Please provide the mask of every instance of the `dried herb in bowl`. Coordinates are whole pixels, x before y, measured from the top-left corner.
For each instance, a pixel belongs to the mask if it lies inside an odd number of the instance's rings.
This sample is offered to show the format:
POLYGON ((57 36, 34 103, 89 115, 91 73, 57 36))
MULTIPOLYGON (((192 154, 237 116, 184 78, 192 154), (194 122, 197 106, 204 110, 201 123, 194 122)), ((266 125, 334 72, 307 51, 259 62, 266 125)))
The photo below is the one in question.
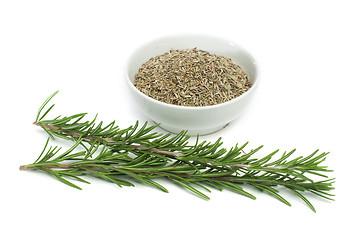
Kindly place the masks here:
POLYGON ((249 90, 251 83, 247 75, 241 67, 231 61, 231 59, 213 54, 206 51, 193 48, 194 49, 172 50, 164 54, 152 58, 142 65, 135 77, 134 86, 146 95, 159 101, 171 104, 185 106, 206 106, 218 104, 228 101, 237 97, 249 90))

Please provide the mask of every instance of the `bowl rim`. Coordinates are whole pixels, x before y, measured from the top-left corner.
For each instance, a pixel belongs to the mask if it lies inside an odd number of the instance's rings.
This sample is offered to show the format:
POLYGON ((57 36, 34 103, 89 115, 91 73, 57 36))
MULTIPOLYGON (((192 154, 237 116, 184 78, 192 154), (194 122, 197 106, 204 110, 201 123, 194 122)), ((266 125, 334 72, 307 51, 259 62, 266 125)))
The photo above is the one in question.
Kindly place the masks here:
POLYGON ((187 33, 183 34, 176 34, 168 35, 161 37, 155 38, 142 44, 137 47, 129 54, 124 67, 124 72, 126 81, 129 86, 133 90, 138 94, 148 100, 156 104, 159 104, 164 106, 178 109, 189 110, 200 110, 213 109, 223 107, 234 103, 240 101, 240 100, 253 92, 259 83, 259 67, 258 63, 255 59, 252 54, 251 54, 246 50, 238 44, 234 42, 224 38, 212 35, 204 34, 196 34, 187 33), (240 49, 247 54, 248 54, 252 62, 255 67, 255 77, 250 88, 244 93, 237 97, 232 99, 225 102, 212 105, 202 106, 185 106, 167 103, 160 101, 148 96, 140 91, 139 89, 135 87, 128 74, 128 70, 130 65, 130 60, 135 53, 139 52, 139 50, 148 45, 155 42, 159 41, 163 39, 178 37, 184 37, 186 36, 200 37, 204 37, 211 38, 221 40, 227 42, 233 46, 240 49))

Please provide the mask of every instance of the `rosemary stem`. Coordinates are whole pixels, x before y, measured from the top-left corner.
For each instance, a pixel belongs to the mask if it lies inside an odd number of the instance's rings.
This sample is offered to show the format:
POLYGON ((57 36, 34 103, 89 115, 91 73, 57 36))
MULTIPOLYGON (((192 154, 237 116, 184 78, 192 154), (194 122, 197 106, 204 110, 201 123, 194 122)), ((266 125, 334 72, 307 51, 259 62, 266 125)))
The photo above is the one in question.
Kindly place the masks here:
MULTIPOLYGON (((55 165, 35 166, 22 165, 18 168, 23 171, 27 170, 48 169, 68 169, 66 170, 75 169, 86 169, 98 171, 103 170, 111 170, 111 168, 101 167, 99 167, 84 165, 69 166, 68 164, 61 164, 59 165, 55 165)), ((144 170, 126 169, 122 168, 124 167, 118 166, 112 166, 112 168, 122 169, 136 173, 144 173, 157 175, 167 177, 169 177, 170 174, 165 173, 167 172, 151 171, 144 170)), ((188 174, 180 173, 172 173, 172 175, 175 175, 184 178, 192 178, 193 176, 188 174)))
POLYGON ((21 165, 19 168, 19 170, 25 171, 26 170, 34 170, 42 168, 50 169, 54 168, 61 169, 69 169, 73 168, 71 167, 66 164, 62 164, 58 165, 50 165, 44 166, 38 167, 40 166, 35 166, 21 165))
MULTIPOLYGON (((60 127, 45 123, 34 122, 33 124, 37 126, 40 126, 44 128, 49 131, 58 131, 60 130, 62 134, 64 134, 77 138, 81 137, 84 139, 91 141, 97 141, 101 143, 112 143, 116 142, 116 140, 112 138, 104 138, 104 139, 91 136, 83 136, 80 134, 76 132, 67 130, 61 130, 61 128, 60 127)), ((174 151, 169 151, 161 149, 153 148, 149 148, 149 146, 140 144, 130 144, 129 147, 136 150, 147 150, 154 153, 165 155, 173 157, 180 157, 184 156, 184 154, 180 152, 174 151)), ((230 167, 247 169, 252 167, 251 165, 245 164, 233 164, 228 166, 230 167)), ((265 169, 276 170, 285 169, 285 166, 279 165, 281 166, 261 166, 259 167, 265 169)), ((295 170, 295 168, 287 168, 290 170, 295 170)))
MULTIPOLYGON (((34 122, 34 125, 40 126, 48 131, 59 132, 62 134, 71 136, 75 138, 82 138, 92 142, 96 141, 100 143, 114 143, 118 141, 113 138, 101 138, 93 136, 80 134, 80 133, 69 130, 64 130, 60 127, 45 123, 41 122, 34 122)), ((175 158, 182 157, 185 155, 181 152, 177 151, 171 151, 155 148, 150 148, 149 146, 142 144, 137 144, 131 143, 129 144, 124 144, 128 147, 139 151, 143 150, 172 157, 175 158)), ((284 170, 297 171, 299 167, 295 166, 292 167, 283 165, 273 166, 262 165, 257 167, 258 170, 264 170, 262 171, 273 170, 275 171, 280 170, 284 170)), ((248 170, 252 170, 253 166, 249 164, 230 164, 229 167, 243 169, 248 170)), ((207 160, 210 165, 214 163, 211 161, 207 160)), ((243 150, 241 151, 246 154, 243 150)))
MULTIPOLYGON (((91 136, 83 136, 79 133, 67 130, 61 130, 61 128, 56 126, 44 123, 34 122, 33 124, 37 126, 40 126, 49 131, 56 131, 60 130, 62 134, 70 135, 71 136, 77 138, 82 137, 87 140, 92 141, 97 141, 101 143, 112 143, 116 142, 116 140, 112 138, 104 138, 104 139, 91 136)), ((150 148, 149 150, 149 147, 145 145, 135 144, 130 144, 129 147, 138 150, 142 150, 146 149, 149 151, 160 154, 176 157, 180 157, 184 155, 184 154, 180 152, 170 151, 154 148, 150 148)))
POLYGON ((131 144, 130 147, 134 149, 139 150, 147 149, 149 151, 160 154, 171 156, 177 157, 181 157, 185 155, 184 154, 180 152, 176 152, 170 151, 154 148, 149 149, 149 147, 145 145, 139 145, 131 144))
MULTIPOLYGON (((67 165, 69 164, 61 164, 57 165, 35 166, 21 165, 19 169, 23 171, 29 170, 46 169, 64 169, 68 170, 73 169, 86 169, 98 171, 101 170, 110 170, 110 169, 84 165, 72 166, 67 165)), ((149 171, 141 170, 133 170, 127 169, 125 170, 130 171, 136 173, 145 173, 150 174, 159 175, 159 177, 171 177, 172 174, 173 175, 184 178, 192 178, 196 181, 199 177, 194 176, 189 174, 181 173, 172 173, 171 175, 167 173, 168 172, 149 171)), ((230 177, 208 177, 208 179, 213 180, 218 180, 239 183, 246 183, 250 182, 264 184, 269 185, 276 184, 275 181, 266 182, 257 180, 258 179, 238 179, 230 177)), ((118 166, 114 168, 123 169, 123 168, 118 166)))

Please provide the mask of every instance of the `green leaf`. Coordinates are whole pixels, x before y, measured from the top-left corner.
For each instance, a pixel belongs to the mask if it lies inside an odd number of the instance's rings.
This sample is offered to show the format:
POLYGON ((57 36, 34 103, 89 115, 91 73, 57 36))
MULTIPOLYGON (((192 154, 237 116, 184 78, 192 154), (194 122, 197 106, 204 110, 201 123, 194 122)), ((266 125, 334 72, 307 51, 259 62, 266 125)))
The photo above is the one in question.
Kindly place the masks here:
POLYGON ((63 183, 80 190, 83 190, 80 187, 61 177, 60 174, 55 171, 50 170, 45 168, 38 168, 49 173, 59 180, 59 181, 63 182, 63 183))
POLYGON ((60 176, 63 176, 64 175, 75 179, 81 182, 89 184, 91 183, 87 181, 79 177, 79 176, 84 175, 86 174, 82 172, 78 172, 74 170, 76 169, 71 169, 73 170, 63 170, 57 171, 60 176))
POLYGON ((168 193, 168 190, 160 184, 156 182, 151 180, 152 179, 146 178, 142 178, 142 181, 147 184, 156 188, 164 192, 168 193))
POLYGON ((329 200, 332 201, 333 201, 335 200, 324 195, 333 196, 335 195, 330 194, 320 191, 313 190, 309 190, 310 192, 316 195, 329 200))
POLYGON ((205 180, 205 183, 216 189, 220 191, 223 191, 223 188, 214 182, 207 180, 205 180))
POLYGON ((39 123, 39 125, 52 139, 56 139, 55 138, 51 131, 47 130, 43 125, 42 123, 39 123))
MULTIPOLYGON (((36 121, 34 122, 38 122, 40 117, 40 115, 42 111, 44 108, 48 103, 59 91, 57 91, 55 92, 48 97, 44 102, 39 109, 36 117, 36 121)), ((51 109, 53 107, 52 105, 51 109)), ((49 111, 48 109, 47 113, 49 111)))
POLYGON ((309 200, 300 193, 294 189, 292 188, 287 188, 289 189, 305 202, 310 208, 312 211, 316 213, 316 210, 309 200))
POLYGON ((54 103, 52 106, 48 108, 44 114, 38 119, 37 118, 37 122, 40 122, 50 111, 55 105, 54 103))
MULTIPOLYGON (((127 139, 131 137, 136 130, 139 124, 139 121, 136 121, 135 125, 131 128, 130 132, 127 133, 126 136, 127 139)), ((145 124, 146 126, 146 123, 145 124)))
POLYGON ((200 183, 198 182, 193 182, 191 183, 201 188, 210 193, 211 193, 211 190, 206 187, 200 183))
POLYGON ((90 184, 91 183, 77 176, 71 175, 68 176, 74 178, 77 180, 84 183, 90 184))
MULTIPOLYGON (((60 155, 59 154, 58 159, 62 158, 69 154, 81 143, 83 139, 82 138, 78 138, 77 142, 66 151, 60 155)), ((86 152, 82 152, 83 154, 81 155, 85 155, 85 153, 86 152)))
POLYGON ((204 199, 209 200, 211 199, 209 197, 198 190, 190 185, 189 183, 181 181, 177 179, 173 178, 171 178, 171 180, 186 188, 195 194, 204 199))
POLYGON ((277 190, 269 186, 265 185, 258 184, 252 183, 249 184, 253 186, 254 186, 259 189, 266 192, 280 200, 282 202, 289 206, 291 206, 291 204, 285 199, 280 195, 279 195, 277 190))
POLYGON ((125 180, 113 177, 108 176, 110 177, 109 178, 113 179, 115 181, 120 185, 117 185, 121 187, 122 186, 134 187, 136 186, 132 183, 128 181, 125 181, 125 180))
POLYGON ((50 138, 48 138, 44 147, 41 153, 37 159, 36 159, 34 163, 36 163, 42 160, 41 159, 41 158, 47 148, 50 138))
POLYGON ((91 173, 105 180, 107 180, 111 182, 116 183, 118 186, 118 183, 114 181, 114 179, 101 172, 95 171, 89 168, 84 167, 80 168, 91 173))
POLYGON ((256 199, 256 197, 243 189, 242 187, 234 183, 230 182, 222 181, 220 181, 216 183, 218 183, 224 187, 237 193, 243 195, 252 199, 256 199))
POLYGON ((125 170, 121 169, 117 169, 115 170, 121 173, 125 174, 139 181, 156 188, 164 192, 167 192, 168 194, 168 190, 164 187, 158 183, 142 176, 140 176, 137 174, 130 171, 125 170))

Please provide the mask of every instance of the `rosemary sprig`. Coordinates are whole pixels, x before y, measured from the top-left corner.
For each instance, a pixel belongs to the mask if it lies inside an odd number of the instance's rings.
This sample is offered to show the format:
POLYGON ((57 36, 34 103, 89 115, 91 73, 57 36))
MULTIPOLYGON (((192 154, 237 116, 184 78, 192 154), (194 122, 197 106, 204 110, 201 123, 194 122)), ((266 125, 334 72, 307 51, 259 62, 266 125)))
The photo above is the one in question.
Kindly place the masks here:
POLYGON ((315 212, 314 207, 304 195, 305 191, 327 199, 332 200, 331 190, 334 179, 329 179, 324 173, 332 171, 321 165, 325 161, 327 153, 318 153, 317 150, 305 157, 300 156, 293 158, 295 150, 283 153, 281 157, 275 159, 277 150, 261 158, 254 157, 262 146, 245 153, 244 149, 247 143, 240 146, 236 145, 228 150, 222 147, 221 137, 213 143, 205 141, 200 142, 197 136, 195 144, 188 144, 189 137, 184 130, 176 135, 154 133, 154 129, 157 125, 148 127, 146 123, 139 128, 139 123, 122 130, 112 122, 104 127, 102 122, 96 124, 96 117, 91 121, 83 121, 86 113, 77 114, 67 117, 58 117, 48 120, 43 119, 55 105, 53 104, 44 112, 45 107, 58 92, 54 92, 40 107, 34 124, 40 126, 52 137, 59 137, 70 140, 75 141, 74 145, 63 153, 58 155, 60 147, 48 147, 49 139, 41 154, 33 164, 24 165, 19 168, 23 170, 43 170, 62 182, 78 189, 82 189, 69 180, 72 179, 87 183, 81 176, 86 175, 91 175, 116 184, 120 186, 134 186, 129 178, 167 192, 166 188, 155 181, 156 178, 165 178, 187 189, 202 198, 209 199, 202 191, 210 192, 210 187, 220 190, 227 189, 253 199, 257 197, 243 189, 241 185, 246 184, 271 195, 290 206, 291 204, 279 194, 278 185, 288 189, 301 199, 315 212), (323 178, 325 179, 317 181, 311 179, 312 176, 323 178), (79 146, 84 149, 78 151, 79 146))

